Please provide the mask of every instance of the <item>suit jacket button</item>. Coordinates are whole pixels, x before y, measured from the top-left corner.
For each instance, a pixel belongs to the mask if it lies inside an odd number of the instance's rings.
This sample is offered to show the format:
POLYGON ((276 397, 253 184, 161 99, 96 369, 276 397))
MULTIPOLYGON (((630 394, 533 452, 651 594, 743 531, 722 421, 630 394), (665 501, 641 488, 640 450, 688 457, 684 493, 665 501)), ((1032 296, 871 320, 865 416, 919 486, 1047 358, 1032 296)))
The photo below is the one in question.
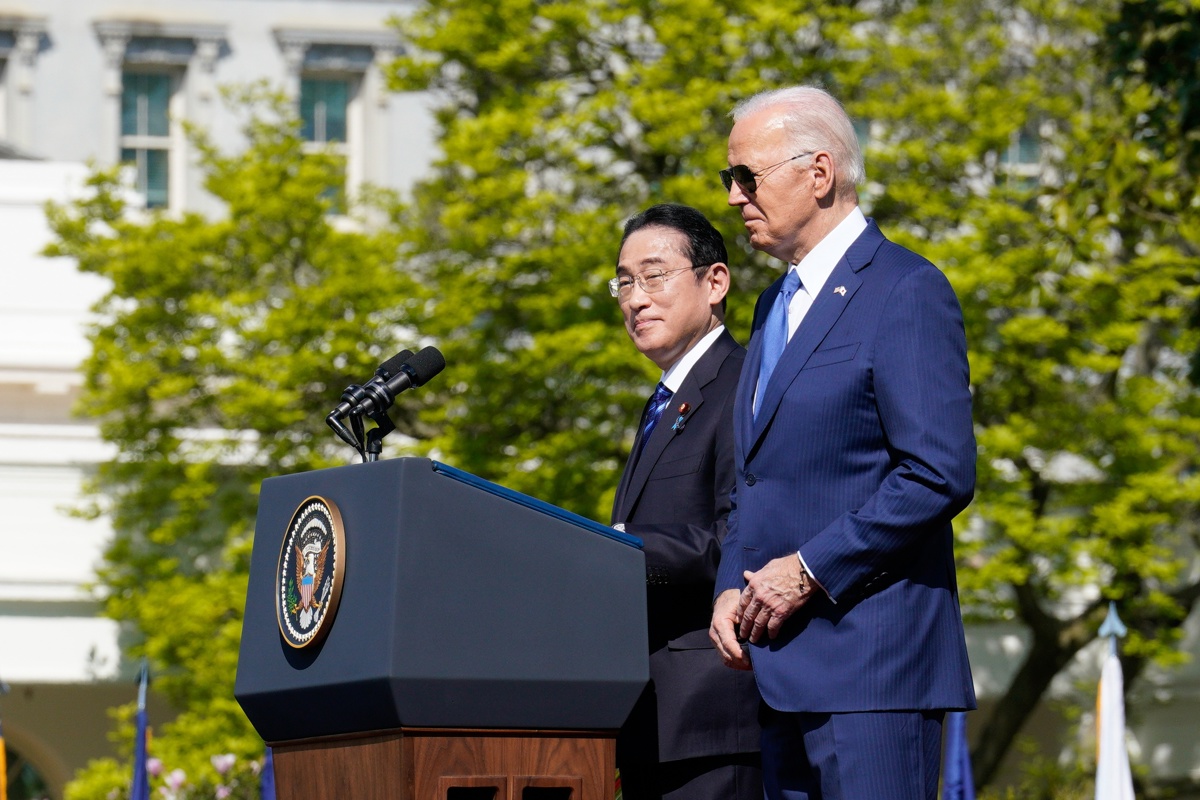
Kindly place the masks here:
POLYGON ((752 473, 747 473, 745 478, 745 482, 747 486, 753 486, 757 480, 756 476, 752 473))

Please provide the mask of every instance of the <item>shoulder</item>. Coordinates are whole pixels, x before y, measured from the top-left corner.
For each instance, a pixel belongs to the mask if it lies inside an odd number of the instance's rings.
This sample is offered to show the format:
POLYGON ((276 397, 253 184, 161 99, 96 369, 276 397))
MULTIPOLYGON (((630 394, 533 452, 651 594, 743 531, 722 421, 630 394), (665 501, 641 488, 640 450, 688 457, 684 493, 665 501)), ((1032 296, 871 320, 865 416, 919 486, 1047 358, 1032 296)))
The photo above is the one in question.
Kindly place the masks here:
POLYGON ((746 348, 739 344, 729 331, 725 330, 713 345, 708 354, 718 363, 718 374, 731 372, 735 375, 739 373, 747 353, 746 348))
POLYGON ((949 281, 941 270, 927 258, 912 250, 881 236, 881 240, 868 269, 861 272, 864 281, 876 281, 887 287, 887 291, 894 293, 896 298, 911 296, 918 300, 924 294, 932 293, 938 297, 947 293, 953 296, 953 290, 949 281))

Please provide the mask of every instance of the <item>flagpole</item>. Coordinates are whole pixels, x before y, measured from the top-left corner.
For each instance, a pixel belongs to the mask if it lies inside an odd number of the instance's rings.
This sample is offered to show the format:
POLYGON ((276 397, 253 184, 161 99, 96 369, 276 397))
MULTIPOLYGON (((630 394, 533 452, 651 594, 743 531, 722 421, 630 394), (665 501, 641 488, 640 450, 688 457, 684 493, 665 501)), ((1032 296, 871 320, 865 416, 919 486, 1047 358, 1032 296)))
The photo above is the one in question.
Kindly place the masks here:
MULTIPOLYGON (((3 732, 2 715, 0 715, 0 798, 7 798, 7 792, 8 780, 7 773, 7 757, 3 732)), ((9 685, 0 678, 0 696, 8 694, 10 690, 9 685)))
POLYGON ((130 800, 150 800, 149 778, 147 767, 147 728, 148 716, 146 710, 146 697, 149 680, 148 660, 143 657, 138 679, 138 696, 134 750, 133 776, 130 795, 130 800))
POLYGON ((1127 629, 1120 619, 1114 602, 1110 602, 1107 616, 1098 634, 1109 639, 1109 647, 1103 665, 1097 695, 1097 764, 1095 786, 1095 800, 1135 800, 1126 742, 1123 675, 1119 657, 1117 639, 1127 635, 1127 629))

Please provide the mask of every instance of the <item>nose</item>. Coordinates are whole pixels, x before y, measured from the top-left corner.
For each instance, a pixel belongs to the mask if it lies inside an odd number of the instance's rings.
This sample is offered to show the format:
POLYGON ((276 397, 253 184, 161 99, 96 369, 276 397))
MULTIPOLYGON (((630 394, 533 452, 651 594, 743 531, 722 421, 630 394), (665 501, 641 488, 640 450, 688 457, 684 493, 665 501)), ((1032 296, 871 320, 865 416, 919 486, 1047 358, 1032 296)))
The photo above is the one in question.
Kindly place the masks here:
POLYGON ((651 304, 651 295, 642 288, 639 282, 635 281, 628 290, 628 294, 624 303, 630 311, 647 307, 651 304))
POLYGON ((746 204, 749 199, 742 187, 737 181, 731 181, 727 201, 728 205, 735 207, 746 204))

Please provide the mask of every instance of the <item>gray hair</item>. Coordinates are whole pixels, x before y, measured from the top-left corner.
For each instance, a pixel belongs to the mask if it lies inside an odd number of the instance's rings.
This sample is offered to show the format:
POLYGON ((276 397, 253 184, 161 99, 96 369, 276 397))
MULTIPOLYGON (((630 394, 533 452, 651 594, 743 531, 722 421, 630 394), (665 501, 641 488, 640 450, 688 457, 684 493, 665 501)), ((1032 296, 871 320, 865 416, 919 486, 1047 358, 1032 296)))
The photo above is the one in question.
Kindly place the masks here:
POLYGON ((779 107, 789 141, 797 152, 812 150, 828 150, 832 156, 836 170, 852 187, 865 182, 866 178, 862 153, 852 122, 839 101, 823 89, 813 86, 794 86, 764 91, 738 103, 730 113, 735 123, 766 108, 779 107))

